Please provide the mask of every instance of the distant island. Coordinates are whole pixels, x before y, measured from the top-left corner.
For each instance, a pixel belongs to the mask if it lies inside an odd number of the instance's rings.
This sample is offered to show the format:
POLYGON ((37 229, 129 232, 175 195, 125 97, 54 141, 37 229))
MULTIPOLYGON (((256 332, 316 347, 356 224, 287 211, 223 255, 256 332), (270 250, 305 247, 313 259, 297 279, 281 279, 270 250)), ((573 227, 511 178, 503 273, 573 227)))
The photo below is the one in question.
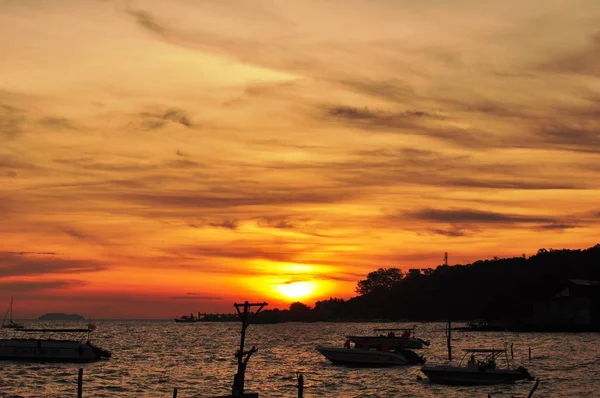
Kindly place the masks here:
POLYGON ((81 321, 86 319, 83 316, 75 314, 55 313, 50 313, 42 315, 37 319, 41 320, 46 320, 77 321, 81 321))

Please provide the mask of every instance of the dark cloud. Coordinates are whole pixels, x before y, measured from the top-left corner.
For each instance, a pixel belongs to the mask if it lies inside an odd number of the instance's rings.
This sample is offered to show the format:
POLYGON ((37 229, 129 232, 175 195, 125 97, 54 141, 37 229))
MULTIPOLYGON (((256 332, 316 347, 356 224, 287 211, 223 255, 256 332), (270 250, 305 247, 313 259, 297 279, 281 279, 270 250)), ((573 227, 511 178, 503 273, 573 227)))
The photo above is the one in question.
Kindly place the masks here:
POLYGON ((257 221, 257 224, 262 227, 282 229, 293 229, 297 226, 287 218, 273 217, 263 217, 257 221))
POLYGON ((540 230, 552 231, 556 230, 557 231, 562 231, 564 230, 577 228, 580 226, 575 224, 555 223, 551 223, 549 224, 538 225, 536 228, 540 230))
POLYGON ((540 126, 539 137, 541 141, 568 150, 581 152, 600 153, 600 124, 595 119, 593 123, 589 122, 581 121, 577 124, 572 124, 556 123, 540 126))
POLYGON ((407 99, 415 99, 416 95, 415 91, 408 85, 398 80, 391 79, 393 80, 380 81, 370 80, 341 80, 336 83, 338 83, 352 91, 393 102, 399 103, 403 102, 407 99))
POLYGON ((252 206, 285 205, 290 206, 295 204, 328 203, 334 203, 346 200, 356 196, 356 193, 333 189, 322 189, 318 192, 308 189, 274 190, 270 192, 249 192, 244 187, 240 187, 237 192, 229 194, 214 192, 182 191, 162 194, 158 193, 128 193, 118 194, 116 197, 122 200, 154 206, 165 206, 171 209, 184 208, 190 209, 225 208, 252 206))
POLYGON ((409 110, 398 112, 385 111, 377 109, 374 110, 367 107, 361 108, 350 106, 332 106, 327 111, 328 115, 335 118, 344 119, 369 121, 376 125, 392 127, 401 127, 411 125, 410 121, 415 118, 432 117, 438 117, 430 113, 423 111, 413 110, 409 110))
POLYGON ((4 292, 8 292, 23 293, 58 289, 62 289, 79 286, 83 286, 87 283, 77 280, 63 280, 41 281, 17 281, 12 279, 8 281, 4 280, 0 280, 0 290, 4 292))
POLYGON ((56 274, 73 274, 86 272, 95 272, 107 269, 103 263, 92 260, 82 260, 63 258, 59 257, 55 254, 33 254, 33 252, 27 252, 0 252, 0 278, 6 277, 19 276, 49 275, 56 274))
POLYGON ((21 135, 24 131, 25 125, 27 119, 24 112, 21 110, 12 106, 0 103, 0 138, 9 139, 14 139, 21 135))
POLYGON ((433 234, 437 235, 441 235, 449 237, 459 237, 468 236, 469 234, 464 229, 456 228, 453 228, 449 229, 433 229, 427 230, 433 234))
POLYGON ((43 126, 51 128, 57 128, 70 129, 75 127, 72 124, 69 120, 65 118, 55 117, 44 117, 39 120, 39 123, 43 126))
POLYGON ((137 23, 142 27, 154 33, 161 35, 166 35, 166 29, 162 26, 158 24, 153 16, 149 13, 143 10, 129 10, 129 14, 135 17, 137 23))
POLYGON ((225 220, 218 222, 216 222, 208 223, 209 226, 216 228, 220 228, 233 230, 237 230, 239 225, 239 221, 234 219, 229 219, 231 220, 225 220))
POLYGON ((185 295, 175 296, 170 297, 170 299, 179 300, 213 300, 218 301, 226 299, 223 297, 212 296, 208 296, 198 293, 186 293, 185 295))
POLYGON ((85 240, 94 239, 94 237, 90 235, 73 228, 68 228, 64 230, 65 233, 70 236, 81 240, 85 240))
POLYGON ((61 159, 52 160, 56 163, 73 167, 77 169, 100 171, 136 172, 153 170, 159 168, 159 166, 155 164, 149 164, 129 162, 126 163, 117 161, 113 163, 98 161, 90 157, 82 157, 84 158, 61 159))
POLYGON ((506 214, 494 212, 465 209, 444 210, 436 209, 424 209, 411 214, 409 216, 424 221, 448 223, 470 223, 497 224, 520 223, 553 223, 557 221, 550 217, 531 216, 510 214, 506 214))
POLYGON ((164 162, 164 165, 167 167, 182 169, 196 168, 205 167, 205 165, 201 163, 188 159, 183 158, 179 158, 177 159, 169 160, 164 162))
POLYGON ((541 69, 545 71, 576 74, 585 74, 597 76, 600 75, 600 32, 589 37, 586 44, 582 47, 578 48, 572 48, 564 53, 555 57, 541 65, 541 69))
POLYGON ((143 125, 148 129, 157 129, 164 126, 168 122, 178 124, 188 128, 193 126, 190 116, 183 111, 175 108, 169 108, 162 111, 151 111, 141 112, 140 114, 144 119, 143 125))

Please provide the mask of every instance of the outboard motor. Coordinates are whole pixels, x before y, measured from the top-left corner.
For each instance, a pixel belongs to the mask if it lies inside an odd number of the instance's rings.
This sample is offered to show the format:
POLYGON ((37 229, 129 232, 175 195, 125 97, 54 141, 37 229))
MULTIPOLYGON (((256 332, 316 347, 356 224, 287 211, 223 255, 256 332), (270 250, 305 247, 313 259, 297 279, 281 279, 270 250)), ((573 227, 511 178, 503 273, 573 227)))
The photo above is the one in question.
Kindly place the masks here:
POLYGON ((517 371, 521 373, 526 376, 527 379, 531 381, 535 379, 528 371, 525 367, 521 366, 520 365, 517 369, 517 371))

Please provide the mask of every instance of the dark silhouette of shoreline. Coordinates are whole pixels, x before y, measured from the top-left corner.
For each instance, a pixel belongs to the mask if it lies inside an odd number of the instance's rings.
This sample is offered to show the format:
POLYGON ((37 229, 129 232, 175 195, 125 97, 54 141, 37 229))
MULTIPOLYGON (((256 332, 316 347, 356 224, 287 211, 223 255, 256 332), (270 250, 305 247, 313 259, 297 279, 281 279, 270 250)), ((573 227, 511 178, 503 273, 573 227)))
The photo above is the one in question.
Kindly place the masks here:
POLYGON ((366 279, 358 282, 357 289, 359 295, 347 300, 333 298, 317 302, 312 309, 301 302, 293 303, 288 310, 266 310, 257 317, 254 323, 272 323, 292 321, 314 322, 321 321, 363 322, 465 320, 482 319, 504 327, 509 330, 532 331, 600 331, 600 282, 600 244, 584 250, 552 249, 541 249, 531 257, 498 258, 477 261, 466 265, 441 265, 435 268, 411 269, 404 273, 397 269, 380 269, 369 274, 366 279))

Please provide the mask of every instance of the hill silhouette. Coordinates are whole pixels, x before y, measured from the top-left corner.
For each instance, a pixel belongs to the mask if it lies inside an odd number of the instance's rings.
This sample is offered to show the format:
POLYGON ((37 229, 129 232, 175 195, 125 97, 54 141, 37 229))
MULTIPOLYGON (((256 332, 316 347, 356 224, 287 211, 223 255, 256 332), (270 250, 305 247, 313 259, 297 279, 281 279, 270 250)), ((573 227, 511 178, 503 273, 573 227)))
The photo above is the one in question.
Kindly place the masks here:
MULTIPOLYGON (((333 298, 317 302, 310 311, 294 302, 289 311, 265 311, 263 316, 281 320, 328 321, 412 320, 416 321, 485 319, 499 321, 507 325, 517 326, 529 322, 535 302, 550 299, 572 279, 600 281, 600 244, 584 250, 554 249, 541 249, 532 257, 497 258, 481 260, 465 265, 441 265, 435 268, 411 269, 405 273, 395 268, 378 270, 370 273, 366 279, 358 282, 357 289, 361 294, 348 300, 333 298)), ((593 311, 597 315, 599 309, 597 305, 593 311)), ((600 317, 595 316, 596 327, 600 317)))

